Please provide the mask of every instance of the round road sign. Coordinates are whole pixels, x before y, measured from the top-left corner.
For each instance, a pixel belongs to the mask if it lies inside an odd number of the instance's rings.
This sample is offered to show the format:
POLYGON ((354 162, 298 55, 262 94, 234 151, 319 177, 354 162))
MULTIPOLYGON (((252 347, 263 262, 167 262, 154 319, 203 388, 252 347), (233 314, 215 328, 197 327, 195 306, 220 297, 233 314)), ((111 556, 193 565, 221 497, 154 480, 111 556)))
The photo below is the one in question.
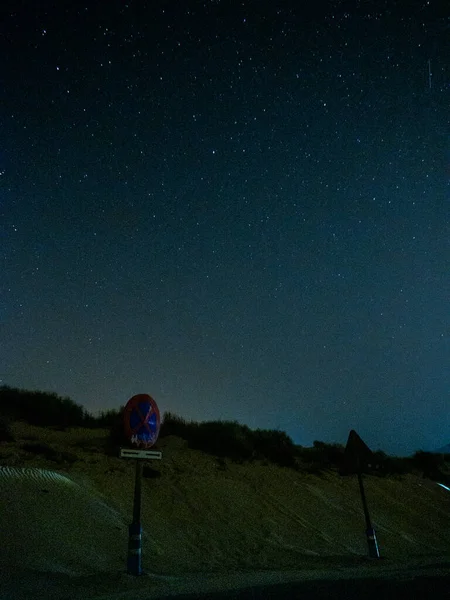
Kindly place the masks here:
POLYGON ((160 425, 160 415, 158 407, 156 403, 152 397, 146 394, 139 394, 134 396, 127 402, 124 412, 124 422, 125 434, 131 443, 137 447, 150 448, 156 441, 159 433, 160 425))

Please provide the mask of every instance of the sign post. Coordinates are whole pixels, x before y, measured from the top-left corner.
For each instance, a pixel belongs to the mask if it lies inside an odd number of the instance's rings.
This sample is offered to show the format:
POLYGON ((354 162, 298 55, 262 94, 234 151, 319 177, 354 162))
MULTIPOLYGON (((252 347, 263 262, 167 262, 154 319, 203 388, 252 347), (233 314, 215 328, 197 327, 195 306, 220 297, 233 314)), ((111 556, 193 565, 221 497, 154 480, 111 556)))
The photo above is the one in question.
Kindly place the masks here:
POLYGON ((141 498, 142 476, 142 462, 138 459, 136 460, 134 493, 133 508, 133 518, 132 522, 129 526, 128 557, 127 560, 127 573, 134 575, 142 575, 142 537, 141 514, 141 498))
POLYGON ((380 558, 379 550, 375 533, 371 521, 366 499, 362 475, 364 466, 373 460, 373 453, 354 430, 351 430, 348 439, 344 454, 343 462, 340 471, 340 475, 346 475, 357 474, 364 514, 366 527, 366 535, 368 546, 369 557, 377 559, 380 558))
POLYGON ((137 449, 121 448, 120 458, 133 458, 136 462, 133 507, 133 519, 129 527, 129 533, 127 567, 127 573, 138 576, 142 574, 142 537, 141 514, 142 470, 144 460, 163 458, 161 452, 146 450, 156 442, 159 433, 160 423, 160 416, 157 404, 149 395, 139 394, 131 398, 125 407, 124 414, 124 424, 125 434, 132 445, 137 446, 137 449))
POLYGON ((378 546, 375 531, 372 526, 366 500, 364 488, 363 483, 362 474, 358 472, 358 480, 365 518, 366 528, 366 534, 368 546, 369 558, 380 558, 378 546))

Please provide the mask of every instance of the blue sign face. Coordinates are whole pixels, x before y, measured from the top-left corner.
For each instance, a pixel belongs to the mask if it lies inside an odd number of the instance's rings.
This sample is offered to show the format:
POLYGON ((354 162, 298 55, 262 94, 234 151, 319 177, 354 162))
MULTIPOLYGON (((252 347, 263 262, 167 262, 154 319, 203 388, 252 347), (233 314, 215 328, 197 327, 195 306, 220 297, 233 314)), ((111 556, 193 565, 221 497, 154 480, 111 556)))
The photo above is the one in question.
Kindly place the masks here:
POLYGON ((159 433, 160 423, 160 419, 159 410, 154 400, 149 396, 145 394, 141 394, 131 398, 126 405, 124 413, 125 424, 125 432, 132 444, 139 447, 150 448, 156 441, 159 433))

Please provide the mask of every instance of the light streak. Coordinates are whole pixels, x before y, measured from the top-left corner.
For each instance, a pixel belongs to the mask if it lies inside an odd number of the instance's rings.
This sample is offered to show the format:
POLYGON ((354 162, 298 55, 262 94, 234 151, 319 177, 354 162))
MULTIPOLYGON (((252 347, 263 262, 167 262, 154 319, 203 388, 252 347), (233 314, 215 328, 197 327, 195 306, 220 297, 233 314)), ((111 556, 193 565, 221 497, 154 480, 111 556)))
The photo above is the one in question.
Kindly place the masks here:
POLYGON ((447 486, 441 483, 438 483, 436 484, 449 491, 450 491, 450 487, 447 486))

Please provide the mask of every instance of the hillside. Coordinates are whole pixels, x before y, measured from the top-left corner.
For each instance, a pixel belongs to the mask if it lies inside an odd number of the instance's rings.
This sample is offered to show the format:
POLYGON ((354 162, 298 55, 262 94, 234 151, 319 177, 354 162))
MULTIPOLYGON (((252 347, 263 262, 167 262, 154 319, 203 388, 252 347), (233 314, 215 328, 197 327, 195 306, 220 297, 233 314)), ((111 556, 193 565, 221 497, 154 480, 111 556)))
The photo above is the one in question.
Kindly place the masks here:
MULTIPOLYGON (((368 503, 383 559, 369 564, 364 533, 364 522, 357 482, 354 477, 341 477, 332 471, 314 475, 260 462, 238 464, 190 449, 184 440, 171 435, 160 440, 158 444, 164 459, 148 466, 142 489, 143 565, 145 570, 158 576, 151 584, 176 587, 177 578, 203 573, 217 582, 225 574, 277 573, 344 572, 361 569, 385 569, 450 561, 450 493, 430 480, 411 474, 389 478, 366 476, 365 484, 368 503)), ((133 462, 106 455, 104 449, 107 432, 103 430, 73 429, 61 432, 13 422, 14 441, 0 443, 0 491, 2 498, 1 528, 6 543, 0 546, 0 566, 11 575, 25 568, 40 581, 38 573, 52 573, 56 577, 76 575, 88 578, 100 573, 110 574, 104 581, 107 588, 111 588, 111 574, 121 574, 126 565, 127 527, 131 519, 134 473, 133 462)), ((228 586, 233 577, 226 576, 228 586)))

